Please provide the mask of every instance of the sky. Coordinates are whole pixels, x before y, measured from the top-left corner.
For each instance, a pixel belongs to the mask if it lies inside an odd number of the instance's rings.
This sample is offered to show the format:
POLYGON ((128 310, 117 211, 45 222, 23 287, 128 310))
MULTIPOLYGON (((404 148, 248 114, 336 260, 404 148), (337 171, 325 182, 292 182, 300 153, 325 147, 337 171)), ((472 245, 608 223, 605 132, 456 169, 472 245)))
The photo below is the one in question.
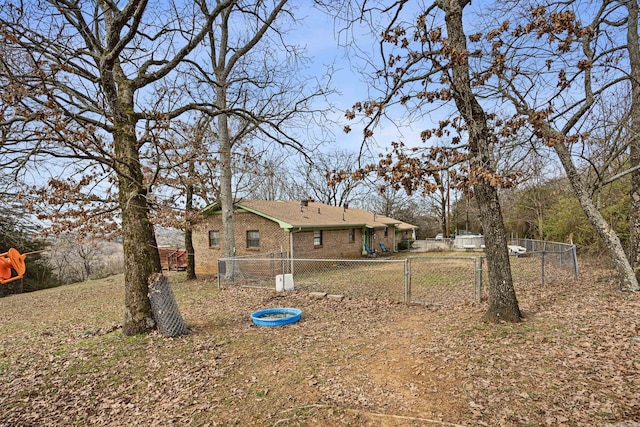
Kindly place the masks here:
MULTIPOLYGON (((372 90, 365 77, 356 69, 362 66, 362 61, 354 55, 353 51, 345 48, 345 34, 339 34, 340 24, 334 22, 333 18, 314 8, 307 8, 301 11, 304 15, 304 25, 295 28, 292 34, 292 39, 306 47, 308 55, 312 58, 312 71, 321 76, 329 65, 333 66, 332 84, 336 92, 329 97, 330 103, 335 107, 332 115, 337 124, 330 127, 335 138, 333 143, 324 148, 327 152, 337 148, 358 152, 362 143, 362 125, 358 125, 357 121, 348 121, 345 117, 345 112, 352 107, 355 102, 368 100, 372 90), (346 134, 342 129, 344 125, 351 125, 352 131, 346 134)), ((376 131, 372 147, 375 154, 382 151, 389 146, 389 142, 401 139, 417 140, 421 129, 417 129, 407 125, 399 128, 388 124, 382 124, 376 131)), ((349 42, 355 42, 360 49, 374 56, 380 54, 376 52, 378 41, 373 38, 365 26, 356 26, 352 34, 356 37, 349 42)))
MULTIPOLYGON (((319 76, 325 71, 327 64, 333 64, 335 69, 332 81, 337 93, 330 96, 330 102, 335 108, 333 116, 337 124, 330 127, 334 137, 334 142, 326 146, 322 151, 332 151, 337 148, 359 153, 363 139, 363 124, 345 119, 345 113, 355 102, 378 98, 381 94, 375 91, 362 73, 357 70, 363 66, 363 60, 355 55, 353 49, 347 50, 344 42, 355 43, 361 51, 373 58, 379 63, 380 54, 379 35, 388 18, 379 18, 380 27, 373 36, 367 25, 354 25, 349 35, 349 40, 340 29, 344 26, 339 22, 335 23, 332 17, 314 8, 301 6, 300 11, 305 23, 292 31, 293 40, 307 48, 308 54, 313 60, 312 68, 319 76), (347 134, 342 131, 344 125, 350 125, 353 130, 347 134)), ((374 136, 369 143, 371 153, 374 157, 379 153, 388 153, 392 142, 403 142, 408 147, 417 147, 422 148, 440 143, 435 140, 422 141, 420 135, 423 130, 437 127, 439 122, 452 114, 455 107, 453 103, 424 107, 413 114, 411 118, 406 118, 406 108, 397 106, 386 109, 393 121, 383 120, 374 129, 374 136)), ((417 13, 416 8, 420 7, 420 0, 405 5, 405 19, 413 21, 417 13)), ((481 16, 476 13, 488 3, 473 2, 465 16, 481 16)), ((469 32, 474 31, 475 22, 465 22, 469 32)), ((312 0, 297 1, 309 4, 312 0)))

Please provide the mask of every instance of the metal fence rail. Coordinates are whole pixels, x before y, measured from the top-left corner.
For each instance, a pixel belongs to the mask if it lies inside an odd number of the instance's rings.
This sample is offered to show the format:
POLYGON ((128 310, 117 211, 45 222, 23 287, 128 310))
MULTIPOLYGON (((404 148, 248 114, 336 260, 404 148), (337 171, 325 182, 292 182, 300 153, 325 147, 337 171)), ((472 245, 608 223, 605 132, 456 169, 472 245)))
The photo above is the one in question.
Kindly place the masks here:
POLYGON ((258 253, 243 255, 237 255, 233 258, 238 259, 262 259, 266 258, 273 259, 277 259, 288 258, 288 252, 284 251, 277 251, 275 252, 258 253))

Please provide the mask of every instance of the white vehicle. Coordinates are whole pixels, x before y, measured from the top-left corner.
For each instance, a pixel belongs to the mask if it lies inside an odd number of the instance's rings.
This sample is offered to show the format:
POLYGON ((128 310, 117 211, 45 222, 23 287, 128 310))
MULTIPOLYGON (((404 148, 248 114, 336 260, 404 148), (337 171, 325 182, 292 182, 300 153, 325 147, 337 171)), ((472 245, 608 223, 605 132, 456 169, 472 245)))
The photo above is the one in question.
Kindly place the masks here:
POLYGON ((515 245, 508 245, 509 253, 515 255, 519 255, 523 254, 527 252, 526 248, 521 246, 515 245))
POLYGON ((443 235, 442 233, 438 233, 435 237, 435 240, 443 240, 443 235))

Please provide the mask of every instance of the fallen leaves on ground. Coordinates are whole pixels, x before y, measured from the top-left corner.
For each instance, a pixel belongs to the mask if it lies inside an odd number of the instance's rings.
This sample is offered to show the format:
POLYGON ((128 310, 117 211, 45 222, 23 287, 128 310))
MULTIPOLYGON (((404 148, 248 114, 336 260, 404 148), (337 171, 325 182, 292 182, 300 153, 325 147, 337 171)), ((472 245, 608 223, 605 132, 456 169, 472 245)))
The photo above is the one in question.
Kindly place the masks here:
POLYGON ((327 425, 414 426, 498 425, 637 426, 640 422, 640 297, 619 291, 608 270, 583 266, 581 277, 543 287, 533 284, 518 286, 518 298, 526 319, 520 324, 483 324, 484 305, 462 304, 455 306, 410 306, 375 299, 311 300, 306 292, 276 293, 270 290, 231 288, 218 290, 216 284, 203 281, 186 282, 173 275, 173 289, 183 316, 193 331, 186 337, 167 339, 156 333, 126 338, 119 329, 123 301, 122 276, 0 299, 0 426, 29 425, 198 425, 327 425), (253 311, 272 307, 296 307, 304 310, 301 322, 281 327, 255 327, 249 317, 253 311))

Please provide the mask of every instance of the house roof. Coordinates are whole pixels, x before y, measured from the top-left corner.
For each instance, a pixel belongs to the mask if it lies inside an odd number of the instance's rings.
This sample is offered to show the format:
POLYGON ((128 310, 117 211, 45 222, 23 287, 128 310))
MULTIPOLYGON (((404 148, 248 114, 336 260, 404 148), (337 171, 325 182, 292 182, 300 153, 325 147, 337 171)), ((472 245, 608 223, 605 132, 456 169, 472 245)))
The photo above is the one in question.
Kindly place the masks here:
MULTIPOLYGON (((243 200, 235 204, 236 208, 243 211, 251 212, 276 222, 284 229, 301 228, 305 229, 316 228, 383 228, 389 226, 403 227, 405 229, 412 229, 417 227, 392 218, 355 208, 347 208, 332 206, 321 203, 309 201, 306 206, 301 206, 301 201, 277 201, 255 200, 243 200)), ((219 204, 212 204, 203 210, 203 215, 210 215, 219 212, 220 208, 219 204)))
POLYGON ((403 230, 402 231, 406 230, 410 230, 417 229, 418 227, 409 223, 401 222, 395 227, 399 230, 403 230))

